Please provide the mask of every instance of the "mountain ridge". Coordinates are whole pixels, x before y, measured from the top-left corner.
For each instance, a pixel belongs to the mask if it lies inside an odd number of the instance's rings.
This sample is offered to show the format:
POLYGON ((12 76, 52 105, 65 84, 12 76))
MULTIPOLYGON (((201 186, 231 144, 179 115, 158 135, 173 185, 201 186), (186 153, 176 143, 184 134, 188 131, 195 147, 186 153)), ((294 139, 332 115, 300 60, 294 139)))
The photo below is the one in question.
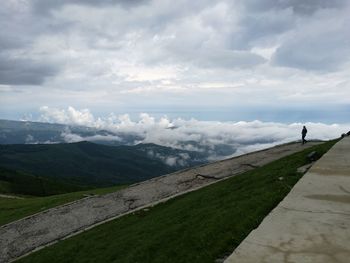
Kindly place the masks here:
POLYGON ((12 144, 0 145, 0 167, 11 169, 43 177, 59 179, 68 183, 72 183, 81 186, 107 187, 117 184, 129 184, 145 180, 188 167, 204 163, 205 162, 200 153, 174 149, 169 147, 160 146, 155 144, 140 144, 133 146, 122 145, 120 146, 110 146, 84 141, 75 143, 43 144, 12 144))

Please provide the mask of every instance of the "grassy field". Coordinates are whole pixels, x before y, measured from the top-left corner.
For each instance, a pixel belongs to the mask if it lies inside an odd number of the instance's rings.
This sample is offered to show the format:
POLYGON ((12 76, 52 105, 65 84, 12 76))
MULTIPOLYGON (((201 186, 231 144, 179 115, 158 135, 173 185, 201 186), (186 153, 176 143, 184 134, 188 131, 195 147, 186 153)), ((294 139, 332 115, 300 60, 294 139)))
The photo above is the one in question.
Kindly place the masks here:
POLYGON ((57 179, 45 178, 18 171, 0 167, 0 194, 30 195, 31 196, 45 196, 61 194, 86 190, 96 187, 85 187, 62 182, 57 179))
POLYGON ((75 192, 63 194, 44 197, 25 197, 22 199, 18 199, 0 198, 0 226, 10 222, 24 217, 38 212, 82 198, 87 194, 103 194, 116 191, 127 186, 119 186, 121 185, 112 187, 96 189, 84 191, 75 192))
POLYGON ((248 234, 252 230, 257 227, 266 215, 280 202, 302 175, 296 172, 297 168, 307 163, 307 154, 315 150, 321 155, 327 151, 336 141, 332 141, 311 148, 284 158, 262 167, 176 198, 152 208, 131 214, 99 226, 90 230, 32 254, 18 261, 22 263, 27 262, 133 262, 150 262, 154 263, 175 262, 212 262, 232 252, 248 234))

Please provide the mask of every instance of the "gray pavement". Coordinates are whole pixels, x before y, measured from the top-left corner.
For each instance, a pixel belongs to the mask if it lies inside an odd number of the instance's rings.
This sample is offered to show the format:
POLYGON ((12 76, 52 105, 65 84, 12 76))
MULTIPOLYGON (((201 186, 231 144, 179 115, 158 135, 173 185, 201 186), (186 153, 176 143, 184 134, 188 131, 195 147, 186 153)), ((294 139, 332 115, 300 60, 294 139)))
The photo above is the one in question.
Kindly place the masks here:
POLYGON ((266 164, 273 161, 319 143, 320 142, 311 142, 303 146, 299 143, 290 144, 277 146, 269 149, 244 155, 237 157, 192 168, 152 179, 129 187, 114 193, 107 194, 102 196, 95 196, 86 198, 36 214, 9 224, 0 227, 0 262, 8 262, 36 250, 100 224, 134 211, 162 202, 174 197, 200 188, 266 164))
POLYGON ((316 162, 285 198, 263 221, 258 228, 252 231, 224 263, 281 263, 350 263, 350 137, 346 137, 336 144, 332 149, 316 162))

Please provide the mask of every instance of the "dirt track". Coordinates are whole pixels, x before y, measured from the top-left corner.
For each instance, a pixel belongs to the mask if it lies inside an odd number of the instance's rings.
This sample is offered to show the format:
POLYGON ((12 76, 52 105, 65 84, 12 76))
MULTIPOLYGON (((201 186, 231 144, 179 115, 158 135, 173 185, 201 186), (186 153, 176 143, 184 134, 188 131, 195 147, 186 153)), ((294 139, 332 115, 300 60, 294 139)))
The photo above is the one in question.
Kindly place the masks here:
POLYGON ((217 162, 212 163, 151 179, 131 186, 117 192, 108 194, 101 196, 95 196, 86 198, 36 214, 0 227, 0 262, 9 262, 19 257, 60 240, 68 237, 95 226, 139 209, 159 203, 174 197, 197 189, 266 164, 270 162, 317 144, 319 142, 311 142, 303 146, 298 143, 283 145, 217 162))

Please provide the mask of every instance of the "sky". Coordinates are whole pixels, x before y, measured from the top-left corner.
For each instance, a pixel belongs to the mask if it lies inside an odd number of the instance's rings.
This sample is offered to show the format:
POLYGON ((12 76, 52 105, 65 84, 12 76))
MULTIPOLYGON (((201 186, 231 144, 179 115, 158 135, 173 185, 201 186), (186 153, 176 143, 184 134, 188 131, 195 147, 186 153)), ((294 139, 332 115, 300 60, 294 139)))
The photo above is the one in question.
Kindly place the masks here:
MULTIPOLYGON (((111 113, 121 117, 125 114, 140 122, 145 114, 159 121, 163 118, 205 121, 240 122, 282 123, 289 125, 307 123, 339 124, 350 123, 350 0, 228 0, 223 1, 195 0, 190 1, 156 0, 5 0, 0 6, 0 119, 24 119, 41 120, 58 112, 74 111, 92 114, 95 119, 101 118, 108 119, 111 113)), ((52 117, 50 121, 60 121, 52 117)))

